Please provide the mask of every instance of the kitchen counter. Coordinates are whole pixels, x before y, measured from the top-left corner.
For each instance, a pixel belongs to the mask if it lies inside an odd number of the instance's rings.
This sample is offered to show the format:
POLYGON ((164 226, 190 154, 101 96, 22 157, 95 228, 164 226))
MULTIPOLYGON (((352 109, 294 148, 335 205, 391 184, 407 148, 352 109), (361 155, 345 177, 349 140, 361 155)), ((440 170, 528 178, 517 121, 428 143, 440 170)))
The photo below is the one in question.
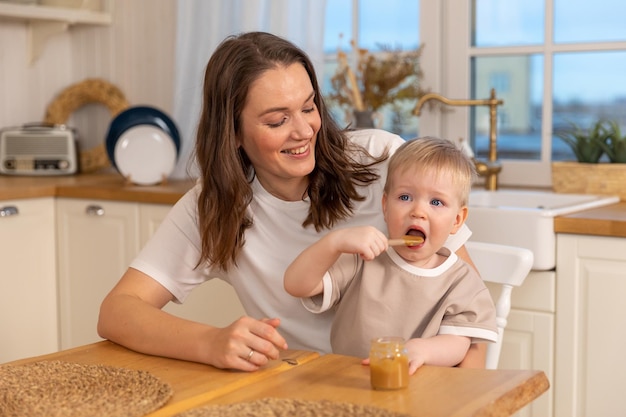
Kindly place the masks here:
POLYGON ((626 200, 612 205, 587 210, 562 216, 556 217, 554 224, 554 229, 556 233, 563 233, 589 235, 615 237, 626 237, 626 200))
MULTIPOLYGON (((0 176, 0 201, 5 200, 44 197, 59 197, 93 199, 161 204, 175 204, 181 196, 194 185, 195 180, 170 180, 165 183, 152 186, 141 186, 128 183, 123 177, 116 173, 100 173, 58 177, 24 177, 0 176)), ((619 237, 626 237, 626 200, 622 202, 607 206, 556 217, 554 227, 556 233, 564 233, 619 237)))
POLYGON ((121 175, 114 173, 105 174, 84 174, 72 176, 42 177, 0 176, 0 201, 5 200, 46 197, 60 197, 122 201, 161 204, 175 204, 181 196, 194 185, 195 180, 170 180, 164 183, 152 186, 141 186, 128 183, 121 175))

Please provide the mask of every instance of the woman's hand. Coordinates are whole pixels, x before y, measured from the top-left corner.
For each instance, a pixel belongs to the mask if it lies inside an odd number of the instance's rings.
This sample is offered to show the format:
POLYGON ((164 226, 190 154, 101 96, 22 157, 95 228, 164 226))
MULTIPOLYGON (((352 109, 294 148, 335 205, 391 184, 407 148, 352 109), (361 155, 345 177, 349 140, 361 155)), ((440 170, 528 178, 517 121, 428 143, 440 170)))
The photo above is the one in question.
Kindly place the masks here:
POLYGON ((147 275, 130 267, 122 278, 105 298, 101 306, 98 327, 98 332, 100 336, 133 350, 147 354, 203 363, 220 368, 229 368, 247 371, 254 371, 272 359, 278 358, 280 350, 288 348, 286 342, 276 329, 280 323, 279 319, 265 319, 259 320, 249 317, 243 317, 223 329, 174 316, 162 310, 163 306, 172 299, 172 294, 156 281, 147 275))
POLYGON ((244 316, 225 328, 212 328, 208 335, 206 342, 207 349, 205 362, 219 368, 235 369, 245 371, 255 371, 272 360, 279 358, 280 350, 288 349, 284 339, 276 329, 281 322, 278 318, 257 320, 250 317, 244 316))

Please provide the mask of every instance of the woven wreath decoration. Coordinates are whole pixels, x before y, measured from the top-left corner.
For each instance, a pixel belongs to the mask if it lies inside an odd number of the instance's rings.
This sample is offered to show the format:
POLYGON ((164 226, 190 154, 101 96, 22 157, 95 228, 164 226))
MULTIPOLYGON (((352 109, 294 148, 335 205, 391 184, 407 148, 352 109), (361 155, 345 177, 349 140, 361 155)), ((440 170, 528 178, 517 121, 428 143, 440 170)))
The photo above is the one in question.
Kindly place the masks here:
MULTIPOLYGON (((86 79, 81 82, 71 85, 59 93, 46 109, 44 123, 51 124, 65 124, 73 112, 85 104, 98 103, 105 105, 109 110, 113 118, 118 114, 128 108, 129 104, 121 90, 114 85, 103 79, 86 79)), ((80 172, 91 172, 111 166, 107 156, 104 143, 92 149, 80 152, 80 172)))

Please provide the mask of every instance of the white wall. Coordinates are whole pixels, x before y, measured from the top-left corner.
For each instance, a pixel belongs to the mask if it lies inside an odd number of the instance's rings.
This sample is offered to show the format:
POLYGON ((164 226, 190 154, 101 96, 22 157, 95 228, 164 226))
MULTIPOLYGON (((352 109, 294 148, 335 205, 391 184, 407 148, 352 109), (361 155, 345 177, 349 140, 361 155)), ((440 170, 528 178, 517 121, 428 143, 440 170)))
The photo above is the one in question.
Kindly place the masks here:
MULTIPOLYGON (((174 57, 176 16, 176 2, 169 0, 112 0, 113 20, 111 26, 93 26, 79 25, 71 26, 68 31, 52 36, 44 47, 42 53, 34 63, 29 63, 28 26, 26 22, 0 19, 0 129, 42 120, 47 107, 63 89, 86 78, 103 78, 120 88, 131 105, 152 105, 171 115, 173 104, 174 57)), ((81 107, 73 113, 68 123, 77 128, 81 136, 80 144, 85 150, 103 142, 112 116, 104 105, 94 104, 81 107)))

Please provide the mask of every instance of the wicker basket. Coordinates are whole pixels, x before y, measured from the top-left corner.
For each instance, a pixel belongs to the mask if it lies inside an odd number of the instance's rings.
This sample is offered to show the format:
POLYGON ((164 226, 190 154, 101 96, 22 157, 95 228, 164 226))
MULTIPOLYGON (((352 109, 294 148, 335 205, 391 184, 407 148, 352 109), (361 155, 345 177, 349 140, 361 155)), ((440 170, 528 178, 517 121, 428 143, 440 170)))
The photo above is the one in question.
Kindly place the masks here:
POLYGON ((552 183, 554 192, 562 193, 596 194, 609 195, 618 195, 622 201, 626 201, 626 164, 616 163, 600 163, 594 164, 590 163, 568 162, 552 162, 552 183))

